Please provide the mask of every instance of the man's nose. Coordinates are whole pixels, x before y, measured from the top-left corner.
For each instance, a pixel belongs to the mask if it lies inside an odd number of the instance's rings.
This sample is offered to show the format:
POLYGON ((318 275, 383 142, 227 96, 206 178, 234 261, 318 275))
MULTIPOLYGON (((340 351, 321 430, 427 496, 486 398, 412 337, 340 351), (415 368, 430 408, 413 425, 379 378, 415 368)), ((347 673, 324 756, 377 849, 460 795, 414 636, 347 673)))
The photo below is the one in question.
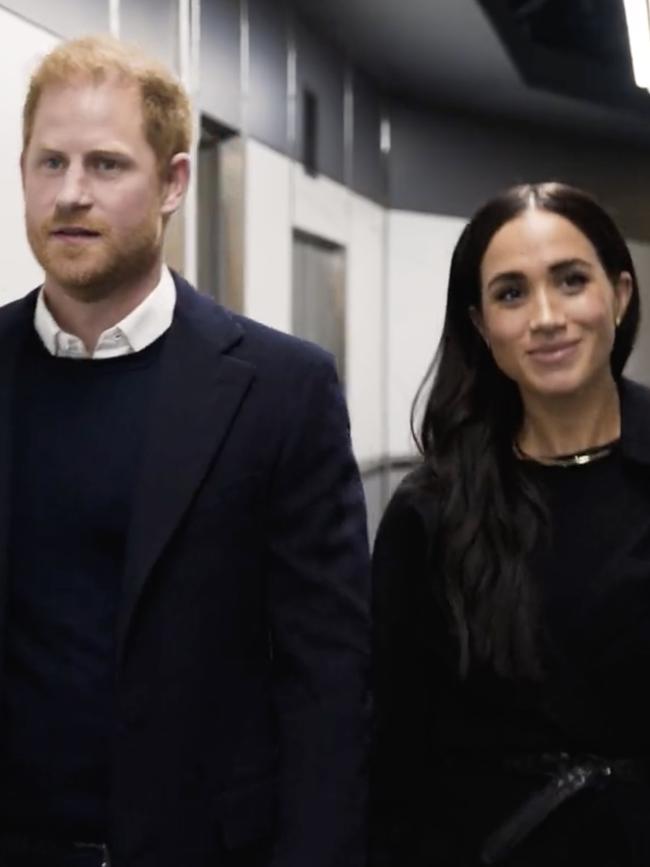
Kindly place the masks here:
POLYGON ((70 165, 67 169, 63 178, 57 199, 57 208, 64 211, 84 208, 88 208, 92 203, 86 174, 83 168, 70 165))
POLYGON ((531 331, 548 330, 555 330, 564 326, 566 322, 561 303, 554 296, 552 290, 545 286, 537 289, 533 297, 533 304, 529 326, 531 331))

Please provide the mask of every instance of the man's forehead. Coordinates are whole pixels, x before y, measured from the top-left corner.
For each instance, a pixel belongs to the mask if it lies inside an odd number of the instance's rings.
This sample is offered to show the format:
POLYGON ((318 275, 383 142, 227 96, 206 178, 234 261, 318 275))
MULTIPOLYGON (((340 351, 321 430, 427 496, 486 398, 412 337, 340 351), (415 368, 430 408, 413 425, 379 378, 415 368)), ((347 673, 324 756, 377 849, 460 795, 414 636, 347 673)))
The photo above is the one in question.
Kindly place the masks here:
POLYGON ((118 101, 123 101, 131 103, 140 101, 140 91, 137 83, 117 74, 109 73, 100 78, 88 75, 80 75, 65 79, 57 79, 45 85, 42 90, 38 100, 37 109, 45 104, 76 97, 85 100, 94 100, 97 96, 101 96, 105 99, 107 95, 118 101))
POLYGON ((56 82, 47 85, 42 91, 34 114, 33 137, 39 139, 44 133, 59 131, 64 132, 74 128, 79 132, 108 127, 114 129, 116 135, 123 133, 132 134, 137 127, 139 133, 143 128, 143 116, 139 90, 135 84, 117 79, 97 82, 87 79, 77 79, 72 81, 56 82))

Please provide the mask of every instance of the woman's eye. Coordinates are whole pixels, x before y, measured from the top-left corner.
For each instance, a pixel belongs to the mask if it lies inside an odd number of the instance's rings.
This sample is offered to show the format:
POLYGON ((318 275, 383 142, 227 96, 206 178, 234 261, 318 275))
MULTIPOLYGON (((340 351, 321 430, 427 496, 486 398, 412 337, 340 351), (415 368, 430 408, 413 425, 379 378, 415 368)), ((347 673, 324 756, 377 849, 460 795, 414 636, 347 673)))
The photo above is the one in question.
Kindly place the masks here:
POLYGON ((568 288, 576 291, 584 287, 588 281, 588 276, 581 272, 571 272, 565 276, 564 283, 568 288))
POLYGON ((496 294, 496 300, 506 304, 515 302, 521 299, 522 295, 522 292, 520 288, 516 286, 506 286, 499 289, 496 294))

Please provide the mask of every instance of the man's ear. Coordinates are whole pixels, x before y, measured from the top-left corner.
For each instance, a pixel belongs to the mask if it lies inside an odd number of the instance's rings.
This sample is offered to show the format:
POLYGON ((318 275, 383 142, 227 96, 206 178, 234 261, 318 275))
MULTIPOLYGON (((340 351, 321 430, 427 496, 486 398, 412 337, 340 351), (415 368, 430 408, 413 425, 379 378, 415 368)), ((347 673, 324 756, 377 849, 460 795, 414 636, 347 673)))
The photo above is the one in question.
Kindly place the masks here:
POLYGON ((484 341, 488 349, 490 345, 486 332, 483 318, 481 310, 475 306, 471 306, 468 311, 471 320, 474 326, 484 341))
POLYGON ((188 187, 190 175, 190 158, 188 153, 177 153, 172 158, 169 164, 166 175, 163 179, 163 195, 161 207, 161 214, 165 217, 171 216, 180 206, 188 187))

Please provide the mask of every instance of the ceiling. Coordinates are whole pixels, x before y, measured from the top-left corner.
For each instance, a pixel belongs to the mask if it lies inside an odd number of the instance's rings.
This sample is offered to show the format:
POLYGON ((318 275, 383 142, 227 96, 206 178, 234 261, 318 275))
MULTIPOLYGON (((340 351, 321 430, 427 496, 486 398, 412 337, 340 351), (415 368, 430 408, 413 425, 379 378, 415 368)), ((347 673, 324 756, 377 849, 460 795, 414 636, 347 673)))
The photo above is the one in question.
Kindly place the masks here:
MULTIPOLYGON (((633 86, 622 26, 613 27, 611 16, 613 3, 623 5, 620 0, 402 0, 293 0, 293 5, 349 54, 350 59, 375 77, 386 90, 403 100, 566 129, 613 140, 650 144, 650 97, 633 86), (562 12, 570 6, 581 9, 580 28, 562 12), (571 83, 582 77, 583 92, 571 83), (536 60, 528 69, 529 57, 536 60)), ((620 26, 622 9, 615 9, 620 26)))

